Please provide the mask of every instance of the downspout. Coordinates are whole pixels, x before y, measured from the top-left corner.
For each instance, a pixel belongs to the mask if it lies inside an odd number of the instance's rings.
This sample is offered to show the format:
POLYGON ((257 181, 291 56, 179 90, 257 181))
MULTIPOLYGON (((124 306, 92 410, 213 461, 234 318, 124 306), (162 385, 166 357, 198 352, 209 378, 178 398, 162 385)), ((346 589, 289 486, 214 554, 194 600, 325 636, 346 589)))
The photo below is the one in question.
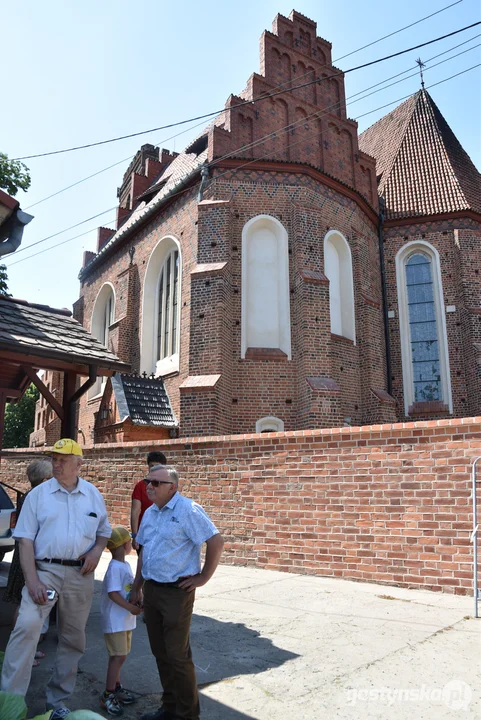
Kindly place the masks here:
POLYGON ((392 395, 392 369, 390 339, 389 324, 388 314, 387 295, 384 249, 384 236, 383 236, 385 212, 385 203, 384 199, 381 195, 379 198, 379 250, 381 273, 382 296, 383 304, 384 334, 385 338, 386 357, 387 389, 389 395, 392 395))
POLYGON ((204 185, 209 176, 209 169, 208 165, 203 165, 201 169, 201 181, 198 194, 198 203, 202 202, 203 198, 204 185))
POLYGON ((0 232, 0 256, 6 255, 15 252, 21 244, 24 228, 34 217, 25 212, 18 209, 14 215, 5 223, 5 229, 0 232))

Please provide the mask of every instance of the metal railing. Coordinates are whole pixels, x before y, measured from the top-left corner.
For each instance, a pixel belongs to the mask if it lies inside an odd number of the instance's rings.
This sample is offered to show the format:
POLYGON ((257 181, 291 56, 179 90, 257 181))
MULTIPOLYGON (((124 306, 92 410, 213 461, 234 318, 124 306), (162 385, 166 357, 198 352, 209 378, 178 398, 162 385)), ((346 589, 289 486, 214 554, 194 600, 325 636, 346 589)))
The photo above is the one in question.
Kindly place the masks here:
POLYGON ((477 464, 481 459, 481 457, 477 457, 473 462, 472 471, 472 491, 473 513, 473 529, 471 535, 471 540, 473 544, 473 584, 474 606, 474 617, 479 618, 478 609, 478 605, 480 597, 480 590, 478 587, 478 563, 477 540, 478 529, 477 518, 477 494, 476 490, 477 480, 477 464))

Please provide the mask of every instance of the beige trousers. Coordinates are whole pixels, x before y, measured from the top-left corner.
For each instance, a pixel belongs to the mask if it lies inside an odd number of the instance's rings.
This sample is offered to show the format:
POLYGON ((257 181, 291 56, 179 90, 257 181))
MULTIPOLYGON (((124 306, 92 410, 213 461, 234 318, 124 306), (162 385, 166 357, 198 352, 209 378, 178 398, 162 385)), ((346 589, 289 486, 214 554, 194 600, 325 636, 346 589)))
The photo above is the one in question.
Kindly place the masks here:
POLYGON ((38 578, 50 589, 57 590, 58 600, 50 601, 44 605, 39 605, 33 602, 26 587, 23 588, 19 614, 15 627, 12 632, 5 653, 1 682, 1 690, 15 694, 26 695, 30 681, 32 665, 43 623, 57 601, 58 645, 54 668, 47 687, 47 706, 54 709, 61 707, 73 691, 75 686, 78 663, 85 650, 86 641, 85 629, 89 614, 93 595, 94 581, 94 573, 84 576, 80 574, 80 568, 37 562, 38 578))

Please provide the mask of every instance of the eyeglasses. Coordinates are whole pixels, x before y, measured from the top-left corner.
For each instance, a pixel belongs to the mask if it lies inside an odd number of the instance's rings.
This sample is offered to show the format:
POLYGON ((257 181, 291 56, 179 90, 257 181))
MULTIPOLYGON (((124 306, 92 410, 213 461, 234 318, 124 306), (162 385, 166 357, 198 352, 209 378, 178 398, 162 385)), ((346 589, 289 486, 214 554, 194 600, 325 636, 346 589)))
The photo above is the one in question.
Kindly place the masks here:
POLYGON ((170 484, 168 485, 174 484, 170 481, 169 481, 152 480, 148 478, 144 478, 144 482, 148 483, 146 484, 150 484, 155 488, 162 484, 170 484))

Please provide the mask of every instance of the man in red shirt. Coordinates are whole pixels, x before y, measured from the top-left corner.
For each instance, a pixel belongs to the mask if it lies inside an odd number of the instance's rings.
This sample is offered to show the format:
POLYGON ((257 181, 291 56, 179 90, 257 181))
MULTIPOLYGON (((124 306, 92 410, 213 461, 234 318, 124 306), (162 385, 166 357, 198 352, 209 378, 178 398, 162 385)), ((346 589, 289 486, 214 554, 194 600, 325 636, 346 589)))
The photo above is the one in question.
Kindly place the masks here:
MULTIPOLYGON (((135 486, 132 494, 131 517, 132 545, 138 554, 141 548, 136 541, 136 536, 139 529, 142 518, 145 512, 153 503, 148 497, 146 492, 147 484, 145 480, 141 480, 135 486)), ((151 451, 147 457, 147 463, 149 470, 156 465, 167 465, 166 455, 159 451, 151 451)))

